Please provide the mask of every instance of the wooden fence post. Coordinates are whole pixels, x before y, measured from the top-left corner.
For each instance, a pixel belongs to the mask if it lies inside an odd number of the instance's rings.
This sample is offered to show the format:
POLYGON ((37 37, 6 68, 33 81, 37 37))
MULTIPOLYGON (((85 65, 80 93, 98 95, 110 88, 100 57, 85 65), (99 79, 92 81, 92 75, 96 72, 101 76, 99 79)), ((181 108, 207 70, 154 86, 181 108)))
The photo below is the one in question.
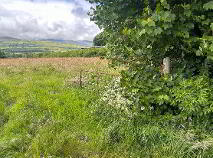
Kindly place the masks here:
POLYGON ((97 73, 97 87, 99 85, 100 75, 100 73, 97 73))
POLYGON ((167 57, 163 59, 163 66, 164 64, 163 71, 164 76, 165 74, 169 74, 170 72, 170 66, 171 68, 170 63, 170 59, 171 58, 167 57))
POLYGON ((79 83, 81 89, 82 87, 82 70, 80 70, 79 83))

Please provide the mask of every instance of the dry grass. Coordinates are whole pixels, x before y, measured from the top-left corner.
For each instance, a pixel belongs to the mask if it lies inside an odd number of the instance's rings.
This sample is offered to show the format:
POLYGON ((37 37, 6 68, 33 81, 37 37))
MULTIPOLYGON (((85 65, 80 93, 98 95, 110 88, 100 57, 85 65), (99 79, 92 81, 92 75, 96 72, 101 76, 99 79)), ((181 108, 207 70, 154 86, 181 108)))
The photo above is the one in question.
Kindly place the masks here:
POLYGON ((90 71, 98 70, 103 71, 107 69, 108 69, 107 64, 108 63, 107 60, 104 60, 96 57, 94 58, 85 58, 79 57, 81 58, 20 58, 4 59, 0 59, 0 67, 12 68, 14 69, 18 68, 18 69, 22 68, 26 68, 25 69, 34 67, 34 68, 42 66, 52 66, 58 70, 69 71, 77 71, 79 70, 90 71))

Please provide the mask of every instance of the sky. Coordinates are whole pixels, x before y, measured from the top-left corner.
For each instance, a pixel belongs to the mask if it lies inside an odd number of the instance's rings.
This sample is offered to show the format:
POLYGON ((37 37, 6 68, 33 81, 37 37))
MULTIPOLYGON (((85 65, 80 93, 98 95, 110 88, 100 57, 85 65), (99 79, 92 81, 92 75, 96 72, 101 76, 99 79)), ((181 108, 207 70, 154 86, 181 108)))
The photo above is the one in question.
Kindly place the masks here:
POLYGON ((0 0, 0 37, 8 36, 16 38, 33 40, 34 39, 53 39, 76 40, 92 40, 100 31, 97 25, 90 21, 90 18, 87 13, 92 5, 84 0, 0 0))

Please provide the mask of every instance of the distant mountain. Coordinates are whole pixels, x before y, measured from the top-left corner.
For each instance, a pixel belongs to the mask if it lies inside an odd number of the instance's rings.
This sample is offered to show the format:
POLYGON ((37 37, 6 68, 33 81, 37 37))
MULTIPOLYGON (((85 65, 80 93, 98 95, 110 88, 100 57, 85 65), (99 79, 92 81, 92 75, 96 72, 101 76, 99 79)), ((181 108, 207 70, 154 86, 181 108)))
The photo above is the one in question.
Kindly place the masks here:
POLYGON ((42 41, 48 41, 55 42, 66 43, 79 45, 89 47, 93 46, 93 42, 92 41, 84 40, 77 40, 79 41, 72 40, 68 40, 54 39, 45 39, 42 41))
POLYGON ((12 41, 21 40, 19 39, 7 36, 2 36, 1 38, 0 36, 0 41, 12 41))
POLYGON ((83 44, 83 45, 92 46, 93 46, 93 42, 92 41, 84 40, 80 40, 82 41, 77 41, 79 42, 83 44))

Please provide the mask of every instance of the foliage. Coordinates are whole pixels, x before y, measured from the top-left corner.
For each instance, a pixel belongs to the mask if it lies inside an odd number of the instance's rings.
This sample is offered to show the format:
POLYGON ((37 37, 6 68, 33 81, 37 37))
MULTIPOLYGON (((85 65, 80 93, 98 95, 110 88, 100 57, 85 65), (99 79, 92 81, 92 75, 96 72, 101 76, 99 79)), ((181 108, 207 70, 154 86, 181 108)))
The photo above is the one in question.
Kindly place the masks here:
POLYGON ((47 57, 102 57, 106 56, 107 49, 105 48, 87 48, 85 49, 74 50, 63 52, 57 52, 43 53, 39 53, 31 54, 31 57, 40 57, 38 58, 47 57))
POLYGON ((107 42, 108 38, 107 40, 107 33, 106 32, 102 32, 98 34, 98 36, 97 34, 93 40, 94 47, 95 46, 105 46, 107 42))
MULTIPOLYGON (((103 158, 150 157, 159 158, 164 157, 185 158, 200 157, 207 158, 213 156, 213 136, 212 132, 201 128, 194 129, 193 126, 186 126, 182 124, 178 126, 172 123, 179 119, 170 115, 160 117, 156 117, 144 115, 136 115, 136 113, 128 108, 132 106, 131 98, 127 99, 123 97, 126 93, 124 88, 120 86, 120 79, 117 77, 111 81, 111 75, 103 74, 98 84, 94 81, 96 76, 86 74, 89 84, 81 88, 73 83, 71 79, 79 76, 79 70, 83 70, 87 71, 91 69, 101 73, 108 67, 93 60, 90 57, 86 63, 84 59, 77 58, 77 63, 73 58, 70 62, 71 66, 67 62, 68 59, 61 59, 61 61, 57 61, 53 59, 34 59, 30 60, 26 59, 10 59, 14 63, 7 63, 6 59, 4 65, 0 67, 1 72, 0 91, 0 157, 5 158, 9 158, 13 157, 18 158, 41 157, 64 158, 70 157, 77 158, 81 157, 96 158, 103 158), (46 64, 47 60, 51 61, 46 64)), ((194 78, 197 84, 197 90, 202 82, 206 84, 202 87, 209 87, 205 82, 208 78, 194 78)), ((186 88, 193 83, 181 83, 180 86, 186 88)), ((174 92, 184 90, 176 88, 174 92)), ((135 93, 131 93, 131 97, 135 97, 135 93)), ((187 94, 193 96, 190 90, 187 94)), ((185 95, 178 92, 176 92, 181 95, 185 95)), ((110 72, 115 71, 110 69, 110 72)))
POLYGON ((92 3, 96 3, 95 7, 91 12, 91 19, 97 23, 102 28, 110 34, 110 37, 108 46, 110 51, 109 57, 114 65, 123 64, 128 68, 122 74, 121 85, 126 88, 126 92, 125 96, 135 103, 129 109, 138 114, 154 115, 155 116, 170 114, 180 117, 186 122, 189 119, 200 121, 204 120, 211 123, 213 118, 209 117, 212 113, 212 75, 212 66, 211 58, 213 54, 213 50, 212 23, 213 19, 212 12, 212 0, 202 0, 178 1, 170 0, 148 1, 139 0, 131 1, 118 0, 114 1, 102 0, 88 0, 92 3), (166 76, 161 76, 160 69, 164 57, 170 57, 172 65, 172 73, 166 76), (128 95, 134 93, 134 98, 128 95))
POLYGON ((0 51, 0 58, 6 58, 6 54, 2 51, 0 51))
POLYGON ((116 157, 152 157, 156 158, 165 157, 172 157, 176 158, 186 157, 190 158, 199 156, 200 157, 206 158, 213 155, 213 149, 212 132, 206 130, 202 127, 196 128, 192 125, 190 126, 191 122, 181 122, 180 118, 169 114, 160 116, 146 115, 142 113, 139 115, 131 110, 126 109, 129 105, 129 103, 120 99, 119 95, 115 96, 114 94, 117 90, 118 95, 125 91, 122 87, 118 86, 119 80, 112 80, 111 84, 108 84, 105 91, 101 94, 102 98, 99 103, 97 101, 93 114, 97 120, 104 130, 104 134, 102 150, 108 153, 112 153, 116 157), (177 125, 177 121, 180 121, 182 124, 177 125), (119 103, 117 104, 110 104, 112 103, 119 103), (107 99, 110 102, 106 102, 107 99))
POLYGON ((107 52, 107 49, 105 48, 94 48, 90 47, 92 48, 78 49, 66 51, 61 52, 61 51, 52 52, 48 52, 32 53, 13 53, 15 54, 7 53, 5 56, 5 57, 10 58, 42 58, 61 57, 102 57, 106 56, 107 52))

